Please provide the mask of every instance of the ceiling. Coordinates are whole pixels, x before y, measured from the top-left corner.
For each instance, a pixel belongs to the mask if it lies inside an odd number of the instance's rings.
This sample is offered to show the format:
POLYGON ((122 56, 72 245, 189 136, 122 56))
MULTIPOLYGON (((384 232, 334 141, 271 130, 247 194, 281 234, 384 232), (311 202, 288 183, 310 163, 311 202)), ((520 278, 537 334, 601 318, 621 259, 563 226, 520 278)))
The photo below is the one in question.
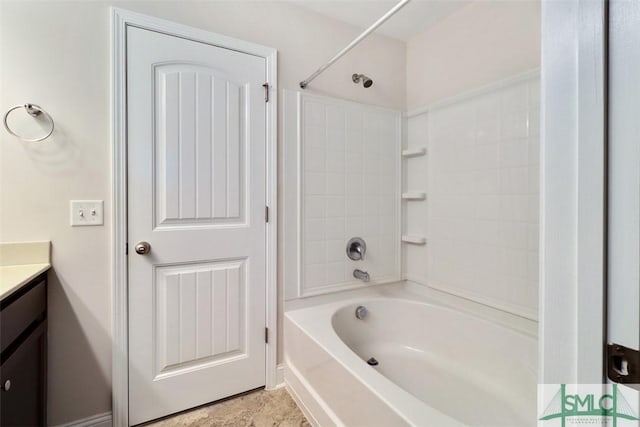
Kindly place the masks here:
MULTIPOLYGON (((426 29, 462 7, 468 4, 473 0, 412 0, 379 28, 375 32, 406 41, 414 35, 426 29)), ((380 0, 289 0, 293 3, 318 13, 364 29, 368 27, 393 7, 398 1, 380 0)))

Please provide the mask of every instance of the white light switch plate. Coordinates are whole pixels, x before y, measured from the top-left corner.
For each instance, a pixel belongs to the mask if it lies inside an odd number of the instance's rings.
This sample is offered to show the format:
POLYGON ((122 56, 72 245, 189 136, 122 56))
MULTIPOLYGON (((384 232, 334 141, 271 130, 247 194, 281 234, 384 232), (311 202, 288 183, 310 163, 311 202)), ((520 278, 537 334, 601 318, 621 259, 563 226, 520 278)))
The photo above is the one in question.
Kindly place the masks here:
POLYGON ((103 207, 103 200, 72 200, 70 203, 70 218, 71 226, 95 226, 104 224, 103 207))

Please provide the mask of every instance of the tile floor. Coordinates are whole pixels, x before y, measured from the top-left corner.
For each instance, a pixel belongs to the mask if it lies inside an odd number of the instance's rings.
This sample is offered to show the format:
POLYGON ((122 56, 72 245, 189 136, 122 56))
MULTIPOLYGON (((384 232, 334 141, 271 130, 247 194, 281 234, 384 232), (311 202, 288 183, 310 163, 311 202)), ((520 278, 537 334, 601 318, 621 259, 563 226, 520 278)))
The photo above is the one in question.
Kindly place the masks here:
POLYGON ((213 404, 205 406, 148 424, 144 427, 198 427, 202 426, 239 427, 307 427, 311 426, 284 387, 272 391, 259 390, 213 404))

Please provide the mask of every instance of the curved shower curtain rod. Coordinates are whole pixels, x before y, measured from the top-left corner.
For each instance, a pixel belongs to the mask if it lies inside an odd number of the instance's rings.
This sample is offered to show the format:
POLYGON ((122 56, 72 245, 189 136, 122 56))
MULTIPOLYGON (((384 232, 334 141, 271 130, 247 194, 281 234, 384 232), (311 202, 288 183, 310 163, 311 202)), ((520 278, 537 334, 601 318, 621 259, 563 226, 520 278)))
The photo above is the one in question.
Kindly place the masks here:
POLYGON ((326 63, 319 68, 305 80, 301 81, 299 86, 305 90, 309 83, 317 77, 345 54, 358 44, 372 32, 390 18, 408 3, 411 0, 402 0, 361 34, 357 37, 343 49, 340 51, 326 63))

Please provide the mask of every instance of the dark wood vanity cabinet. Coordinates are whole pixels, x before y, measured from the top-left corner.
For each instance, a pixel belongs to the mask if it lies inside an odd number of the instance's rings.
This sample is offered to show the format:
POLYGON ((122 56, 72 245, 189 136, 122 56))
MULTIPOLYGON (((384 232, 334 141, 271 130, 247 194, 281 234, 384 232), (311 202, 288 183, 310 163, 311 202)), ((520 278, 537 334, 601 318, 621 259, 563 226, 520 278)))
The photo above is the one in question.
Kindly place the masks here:
POLYGON ((46 274, 42 274, 0 302, 0 427, 19 426, 46 426, 46 379, 47 349, 46 274))

